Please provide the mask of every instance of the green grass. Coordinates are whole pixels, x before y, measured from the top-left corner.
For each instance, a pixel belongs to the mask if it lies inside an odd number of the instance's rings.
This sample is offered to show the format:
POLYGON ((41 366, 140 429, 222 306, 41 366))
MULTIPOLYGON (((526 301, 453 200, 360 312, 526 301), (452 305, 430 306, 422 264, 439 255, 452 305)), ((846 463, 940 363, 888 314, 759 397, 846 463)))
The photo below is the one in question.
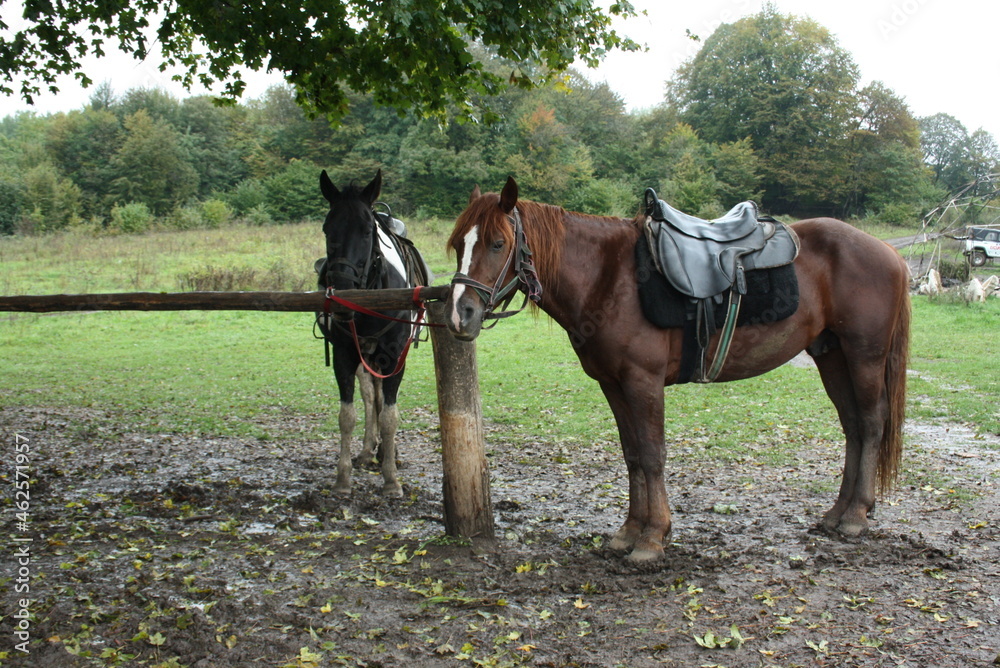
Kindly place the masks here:
POLYGON ((917 418, 940 418, 958 422, 969 423, 984 432, 1000 434, 1000 354, 997 349, 1000 342, 1000 299, 992 298, 986 304, 968 304, 960 301, 932 300, 924 296, 916 296, 913 300, 913 332, 911 344, 909 395, 909 416, 917 418))
MULTIPOLYGON (((292 437, 329 438, 336 430, 336 390, 330 370, 323 366, 322 343, 313 338, 310 314, 238 312, 102 312, 42 315, 0 314, 0 406, 52 406, 99 409, 107 414, 108 430, 134 429, 205 435, 220 434, 276 439, 292 437)), ((313 289, 312 261, 323 252, 318 224, 270 228, 234 228, 95 239, 74 233, 49 237, 0 239, 0 289, 8 294, 179 289, 186 273, 199 268, 259 267, 260 280, 279 273, 292 289, 313 289)), ((492 444, 576 444, 618 449, 615 423, 596 383, 585 377, 563 331, 545 317, 523 314, 483 333, 478 341, 481 393, 492 444)), ((765 376, 737 383, 667 388, 665 428, 672 456, 738 458, 747 455, 787 462, 801 443, 827 441, 839 448, 841 430, 815 370, 785 366, 765 376)), ((1000 299, 985 305, 951 304, 914 299, 914 330, 911 363, 910 416, 974 424, 979 430, 1000 433, 997 399, 1000 357, 994 353, 1000 317, 1000 299)), ((409 428, 423 429, 436 404, 431 346, 427 343, 411 353, 400 401, 409 428)), ((454 262, 442 249, 450 223, 435 221, 410 228, 436 274, 454 270, 454 262)))

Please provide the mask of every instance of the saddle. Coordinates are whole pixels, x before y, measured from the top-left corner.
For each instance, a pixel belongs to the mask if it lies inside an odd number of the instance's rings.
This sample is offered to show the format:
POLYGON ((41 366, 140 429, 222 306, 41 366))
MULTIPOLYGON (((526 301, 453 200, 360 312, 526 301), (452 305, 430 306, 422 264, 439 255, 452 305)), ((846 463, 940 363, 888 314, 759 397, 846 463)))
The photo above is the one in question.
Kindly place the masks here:
POLYGON ((755 203, 749 201, 740 203, 721 218, 711 221, 705 221, 677 210, 658 198, 651 187, 645 191, 646 224, 645 231, 656 267, 678 291, 694 299, 720 298, 731 287, 741 294, 746 294, 745 271, 782 266, 793 262, 799 251, 798 237, 786 226, 769 218, 759 218, 755 203))
MULTIPOLYGON (((762 275, 757 270, 785 267, 795 261, 799 248, 798 237, 790 228, 770 218, 760 218, 753 202, 741 202, 720 219, 706 221, 680 212, 657 198, 655 191, 650 187, 644 194, 646 215, 644 244, 637 245, 637 259, 641 265, 642 245, 646 246, 652 264, 686 303, 680 376, 678 382, 712 382, 719 376, 728 354, 736 326, 747 321, 741 317, 741 307, 748 292, 747 271, 754 272, 754 277, 762 275), (721 325, 722 331, 711 366, 707 366, 707 350, 710 338, 721 325)), ((640 279, 640 297, 648 319, 659 309, 650 297, 650 291, 640 279)), ((797 305, 797 285, 793 267, 787 267, 791 275, 789 280, 795 285, 795 298, 792 313, 797 305)))

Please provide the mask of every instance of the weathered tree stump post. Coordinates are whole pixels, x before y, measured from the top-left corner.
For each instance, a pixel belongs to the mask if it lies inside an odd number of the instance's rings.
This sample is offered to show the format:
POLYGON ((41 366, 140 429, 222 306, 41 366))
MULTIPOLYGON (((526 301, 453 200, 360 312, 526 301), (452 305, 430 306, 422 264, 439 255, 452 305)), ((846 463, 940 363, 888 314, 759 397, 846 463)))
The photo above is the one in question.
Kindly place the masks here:
MULTIPOLYGON (((446 533, 451 536, 460 536, 472 539, 478 549, 493 550, 497 545, 495 534, 488 465, 486 460, 475 342, 458 341, 444 328, 430 328, 434 355, 443 457, 443 496, 446 533)), ((428 303, 428 321, 434 323, 445 323, 444 302, 428 303)))

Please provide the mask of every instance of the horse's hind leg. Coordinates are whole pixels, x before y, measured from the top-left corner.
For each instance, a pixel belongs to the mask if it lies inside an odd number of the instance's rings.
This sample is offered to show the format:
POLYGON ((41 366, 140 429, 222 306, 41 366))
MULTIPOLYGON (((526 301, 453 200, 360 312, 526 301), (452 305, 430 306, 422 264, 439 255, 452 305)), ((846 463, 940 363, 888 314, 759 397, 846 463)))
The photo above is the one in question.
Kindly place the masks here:
POLYGON ((358 384, 364 407, 365 417, 365 425, 363 446, 357 461, 357 467, 362 468, 372 465, 379 443, 378 416, 379 414, 378 397, 380 381, 376 379, 364 369, 363 365, 359 365, 357 371, 358 384))
POLYGON ((867 515, 874 505, 876 496, 876 477, 878 454, 888 409, 884 383, 882 366, 874 362, 850 364, 843 349, 835 349, 815 358, 825 389, 836 407, 846 437, 846 452, 842 483, 835 505, 824 515, 821 526, 830 531, 836 531, 847 536, 856 536, 868 530, 867 515))

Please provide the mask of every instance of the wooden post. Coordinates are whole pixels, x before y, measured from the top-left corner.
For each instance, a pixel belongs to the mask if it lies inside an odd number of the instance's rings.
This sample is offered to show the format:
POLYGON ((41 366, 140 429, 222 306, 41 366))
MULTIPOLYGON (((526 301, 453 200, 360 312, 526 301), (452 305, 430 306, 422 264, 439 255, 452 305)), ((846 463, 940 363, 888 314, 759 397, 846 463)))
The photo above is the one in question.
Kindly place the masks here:
MULTIPOLYGON (((489 472, 485 451, 475 343, 456 340, 445 328, 430 328, 435 364, 442 445, 444 517, 447 535, 471 538, 476 549, 493 550, 497 547, 490 490, 489 472)), ((445 323, 445 303, 428 303, 428 321, 434 323, 445 323)))

